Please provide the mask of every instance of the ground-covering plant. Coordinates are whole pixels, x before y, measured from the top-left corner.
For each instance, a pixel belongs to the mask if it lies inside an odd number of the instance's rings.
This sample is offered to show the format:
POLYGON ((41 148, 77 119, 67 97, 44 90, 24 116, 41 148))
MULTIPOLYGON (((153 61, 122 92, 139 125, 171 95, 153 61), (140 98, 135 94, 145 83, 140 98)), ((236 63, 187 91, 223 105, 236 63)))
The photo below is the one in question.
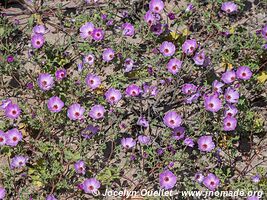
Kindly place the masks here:
MULTIPOLYGON (((0 69, 1 77, 0 150, 1 154, 0 175, 0 199, 106 199, 105 191, 138 191, 137 195, 128 195, 124 193, 121 198, 137 196, 146 199, 193 199, 198 197, 186 196, 180 191, 243 191, 245 195, 236 198, 252 200, 265 198, 267 178, 266 118, 267 36, 266 14, 267 6, 266 1, 244 1, 238 0, 230 2, 219 0, 202 1, 166 0, 128 0, 106 1, 96 0, 64 1, 19 0, 15 1, 3 1, 1 5, 0 32, 0 69), (153 192, 161 190, 174 191, 174 195, 158 196, 153 192), (145 189, 153 194, 138 193, 145 189)), ((209 199, 235 199, 230 196, 226 197, 211 195, 209 199)))

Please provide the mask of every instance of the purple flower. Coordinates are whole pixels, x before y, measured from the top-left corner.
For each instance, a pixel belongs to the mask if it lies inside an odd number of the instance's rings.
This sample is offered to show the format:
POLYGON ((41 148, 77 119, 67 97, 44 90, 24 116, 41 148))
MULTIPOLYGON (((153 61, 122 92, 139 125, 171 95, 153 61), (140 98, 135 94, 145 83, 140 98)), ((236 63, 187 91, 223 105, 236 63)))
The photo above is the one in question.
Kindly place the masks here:
POLYGON ((220 179, 219 181, 218 177, 211 173, 210 173, 204 178, 203 183, 207 188, 213 191, 219 186, 220 183, 220 179))
POLYGON ((181 69, 182 61, 179 60, 175 58, 171 59, 170 59, 167 65, 167 69, 170 73, 174 75, 177 74, 180 69, 181 69))
POLYGON ((34 34, 31 39, 31 43, 33 47, 34 48, 38 49, 42 47, 45 41, 45 39, 43 35, 41 34, 34 34))
POLYGON ((142 144, 146 145, 150 144, 151 141, 150 136, 140 135, 138 137, 138 141, 142 144))
POLYGON ((55 76, 57 80, 61 80, 65 78, 67 76, 67 72, 66 69, 59 69, 55 72, 55 76))
POLYGON ((88 178, 90 179, 86 179, 83 183, 83 189, 85 193, 89 193, 89 194, 97 192, 97 191, 100 187, 101 185, 99 181, 95 178, 88 178))
POLYGON ((221 7, 221 11, 222 10, 227 13, 229 14, 234 12, 237 11, 237 7, 238 8, 236 4, 232 2, 224 2, 221 7))
POLYGON ((43 25, 36 25, 35 27, 34 25, 33 32, 35 34, 42 34, 43 35, 47 32, 45 26, 43 25))
POLYGON ((94 29, 91 35, 92 35, 92 37, 95 41, 99 41, 103 40, 104 36, 104 34, 105 34, 103 30, 99 28, 95 28, 97 29, 94 29))
POLYGON ((255 183, 259 183, 260 181, 260 176, 258 175, 256 175, 252 177, 252 181, 255 183))
POLYGON ((147 11, 144 17, 145 22, 150 26, 153 24, 154 24, 155 20, 155 17, 151 11, 147 11))
POLYGON ((80 104, 76 103, 75 103, 73 104, 72 104, 69 108, 67 112, 67 117, 68 115, 69 119, 74 120, 79 120, 83 118, 83 113, 84 115, 85 110, 80 104))
POLYGON ((101 17, 102 20, 107 20, 107 15, 106 14, 102 14, 101 17))
POLYGON ((182 51, 187 55, 192 55, 197 48, 198 47, 197 43, 195 39, 191 39, 193 40, 187 40, 183 43, 182 47, 182 51))
POLYGON ((229 103, 237 103, 239 98, 239 93, 235 90, 229 87, 228 87, 225 92, 224 96, 225 100, 229 103))
POLYGON ((50 90, 54 85, 54 81, 53 77, 49 74, 47 73, 43 73, 45 74, 40 74, 37 80, 39 86, 41 90, 46 91, 50 90))
POLYGON ((96 3, 100 0, 86 0, 84 1, 88 4, 92 3, 96 3))
POLYGON ((152 12, 156 13, 160 13, 164 8, 164 2, 161 0, 151 0, 149 4, 149 10, 152 12))
POLYGON ((46 200, 57 200, 55 196, 53 195, 48 195, 46 198, 46 200))
POLYGON ((220 34, 223 36, 228 38, 231 34, 229 31, 222 31, 220 34))
POLYGON ((191 138, 188 137, 184 139, 184 143, 186 146, 193 147, 194 145, 194 140, 191 138))
POLYGON ((15 156, 15 157, 11 159, 11 169, 17 168, 21 168, 25 166, 26 166, 26 164, 28 160, 29 159, 23 156, 15 156))
POLYGON ((177 127, 176 129, 175 127, 172 133, 172 138, 176 140, 180 140, 180 139, 184 138, 185 134, 185 128, 183 127, 177 127))
POLYGON ((33 82, 29 82, 26 84, 26 88, 29 90, 31 90, 35 87, 34 86, 33 82))
POLYGON ((165 41, 161 44, 160 48, 160 52, 165 56, 170 56, 174 55, 176 49, 175 46, 172 42, 165 41))
POLYGON ((87 55, 83 58, 83 62, 86 63, 90 64, 88 65, 93 65, 94 64, 95 56, 93 54, 89 54, 87 55))
POLYGON ((202 136, 198 139, 197 144, 198 142, 198 148, 200 151, 211 152, 215 147, 215 145, 212 139, 212 136, 202 136))
POLYGON ((171 12, 172 13, 168 13, 168 17, 170 20, 174 20, 175 18, 175 14, 171 12))
POLYGON ((222 108, 222 104, 221 100, 216 96, 218 95, 211 95, 207 96, 204 96, 204 103, 205 109, 212 112, 216 112, 220 110, 222 108))
POLYGON ((83 63, 78 63, 77 65, 78 69, 78 72, 81 72, 83 69, 83 63))
POLYGON ((263 29, 261 31, 262 36, 267 40, 267 25, 265 25, 263 29))
POLYGON ((245 200, 260 200, 259 197, 258 197, 254 195, 255 196, 251 196, 247 197, 247 199, 245 200))
POLYGON ((222 74, 222 78, 220 79, 222 79, 224 83, 229 84, 235 81, 236 77, 236 73, 233 71, 228 71, 222 74))
POLYGON ((140 87, 134 84, 129 85, 126 89, 126 93, 127 95, 135 97, 140 95, 141 91, 140 87))
POLYGON ((104 117, 105 112, 105 108, 101 105, 94 105, 91 109, 89 113, 89 116, 94 119, 96 120, 101 119, 104 117))
POLYGON ((122 138, 121 140, 121 144, 125 149, 129 149, 134 147, 136 145, 136 141, 132 138, 131 137, 127 138, 122 138))
POLYGON ((228 104, 227 107, 227 109, 224 114, 225 117, 230 116, 228 117, 233 117, 237 114, 238 110, 237 109, 234 105, 228 104))
POLYGON ((173 188, 175 185, 177 181, 177 177, 169 170, 164 170, 166 171, 161 172, 159 176, 159 183, 161 188, 164 189, 168 190, 173 188))
POLYGON ((181 116, 174 111, 167 111, 169 112, 165 113, 163 120, 164 124, 168 127, 173 129, 179 127, 181 125, 182 121, 182 120, 181 116))
POLYGON ((114 22, 114 20, 108 20, 106 24, 108 26, 112 26, 114 22))
POLYGON ((80 29, 80 36, 84 39, 86 39, 90 37, 91 36, 94 29, 94 24, 90 22, 88 22, 84 24, 80 29))
POLYGON ((225 118, 224 117, 223 124, 223 130, 226 131, 231 131, 235 130, 236 126, 237 126, 237 122, 236 118, 228 116, 225 118))
POLYGON ((93 74, 89 74, 86 76, 86 80, 85 81, 87 86, 92 89, 94 90, 94 89, 98 88, 101 83, 101 80, 99 76, 93 74))
POLYGON ((194 94, 197 90, 197 86, 194 86, 196 85, 189 83, 187 83, 183 85, 181 91, 182 89, 182 93, 188 95, 194 94))
POLYGON ((132 161, 136 160, 136 156, 135 155, 131 155, 130 158, 131 162, 132 161))
POLYGON ((141 86, 143 86, 143 94, 144 96, 148 94, 150 94, 151 96, 155 96, 159 93, 158 92, 157 86, 150 86, 149 84, 145 83, 141 86))
POLYGON ((11 55, 9 55, 6 60, 9 64, 10 63, 14 62, 14 57, 11 55))
POLYGON ((157 148, 157 153, 158 155, 162 155, 164 152, 165 151, 161 148, 159 148, 158 150, 157 148))
POLYGON ((11 99, 4 99, 6 100, 2 100, 1 105, 2 106, 0 106, 2 110, 5 110, 8 105, 11 104, 12 104, 12 103, 11 99))
POLYGON ((150 88, 149 88, 151 96, 156 96, 158 94, 158 90, 156 86, 150 86, 150 88))
POLYGON ((214 80, 212 84, 213 90, 215 92, 222 93, 222 89, 221 88, 225 85, 223 83, 218 81, 219 80, 214 80))
POLYGON ((48 101, 47 105, 49 110, 52 112, 56 113, 61 111, 64 106, 64 102, 58 97, 56 96, 52 96, 54 97, 51 97, 48 101))
POLYGON ((189 3, 185 11, 185 12, 189 12, 193 10, 194 8, 193 4, 190 3, 190 5, 189 3))
POLYGON ((143 117, 139 117, 137 123, 137 125, 147 128, 149 126, 149 122, 147 121, 145 117, 141 116, 143 117))
POLYGON ((148 158, 149 154, 148 156, 148 153, 144 152, 142 156, 144 159, 148 158))
POLYGON ((12 129, 7 131, 6 134, 6 145, 14 147, 14 146, 18 146, 16 145, 21 141, 22 141, 23 136, 22 135, 20 131, 18 129, 14 128, 12 129))
POLYGON ((198 183, 202 183, 205 177, 204 176, 201 172, 197 172, 194 177, 194 178, 198 183))
POLYGON ((129 72, 132 71, 133 65, 134 67, 134 62, 131 58, 127 58, 124 63, 125 71, 125 72, 129 72))
POLYGON ((200 93, 198 92, 194 94, 189 97, 186 98, 185 102, 188 104, 193 104, 191 103, 195 101, 200 97, 200 93))
POLYGON ((21 112, 21 110, 17 104, 10 103, 6 106, 5 111, 5 116, 11 119, 16 119, 20 116, 21 112))
POLYGON ((0 147, 5 145, 7 140, 7 135, 5 133, 5 131, 4 133, 1 129, 0 132, 0 147))
POLYGON ((99 128, 98 126, 88 125, 81 133, 81 134, 84 138, 89 139, 93 136, 99 132, 99 128))
POLYGON ((152 25, 150 28, 150 29, 155 35, 159 35, 162 34, 163 30, 163 27, 161 23, 159 23, 152 25))
POLYGON ((146 94, 150 92, 149 88, 150 90, 150 87, 148 83, 145 83, 142 85, 143 89, 143 93, 146 94))
POLYGON ((205 55, 204 51, 202 51, 200 52, 195 54, 195 57, 194 55, 193 59, 196 65, 203 65, 205 60, 205 55))
POLYGON ((174 166, 174 162, 170 162, 168 165, 169 168, 172 168, 174 166))
POLYGON ((86 167, 84 161, 80 160, 78 161, 74 164, 74 168, 76 172, 76 173, 81 174, 83 174, 84 176, 86 167))
POLYGON ((113 105, 117 103, 119 102, 117 101, 120 101, 122 97, 122 95, 120 91, 114 88, 110 88, 106 91, 105 96, 106 100, 112 105, 113 105))
POLYGON ((130 17, 129 16, 129 12, 126 10, 122 10, 121 14, 123 19, 124 18, 130 17))
POLYGON ((113 49, 109 48, 108 48, 105 50, 104 51, 102 55, 103 60, 107 62, 108 62, 114 59, 115 53, 113 49))
POLYGON ((1 187, 0 188, 0 199, 3 200, 5 198, 6 192, 5 188, 1 187))
POLYGON ((142 86, 143 88, 143 92, 144 94, 148 94, 150 92, 149 88, 150 90, 150 85, 149 84, 145 82, 142 86))
POLYGON ((244 80, 249 80, 251 78, 252 74, 252 73, 249 67, 247 66, 241 66, 237 68, 236 74, 237 78, 244 80))
POLYGON ((124 23, 123 25, 122 23, 122 32, 124 36, 133 36, 135 33, 134 26, 132 24, 128 23, 124 23))

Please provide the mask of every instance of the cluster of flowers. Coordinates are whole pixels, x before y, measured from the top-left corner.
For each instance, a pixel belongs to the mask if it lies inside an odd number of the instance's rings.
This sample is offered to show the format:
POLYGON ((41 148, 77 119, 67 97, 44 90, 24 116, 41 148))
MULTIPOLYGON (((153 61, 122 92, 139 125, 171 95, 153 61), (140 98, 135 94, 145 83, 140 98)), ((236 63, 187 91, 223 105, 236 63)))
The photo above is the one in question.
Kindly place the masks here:
MULTIPOLYGON (((200 183, 202 183, 209 189, 214 191, 219 185, 220 181, 214 174, 210 173, 205 177, 203 174, 199 173, 198 172, 195 176, 195 180, 200 183)), ((159 178, 159 182, 162 188, 165 189, 172 189, 175 185, 177 181, 177 177, 169 170, 165 170, 164 172, 160 173, 159 178)))
MULTIPOLYGON (((252 72, 248 66, 240 66, 235 70, 230 70, 223 73, 221 77, 221 81, 215 80, 212 84, 212 92, 191 83, 186 83, 181 87, 182 94, 186 96, 185 102, 190 104, 197 100, 202 96, 204 100, 204 106, 206 110, 215 114, 224 107, 223 126, 223 131, 232 131, 236 129, 237 125, 237 121, 236 117, 238 110, 236 106, 240 96, 238 90, 241 81, 249 80, 252 76, 252 72)), ((185 129, 181 115, 175 111, 171 110, 164 114, 163 119, 163 123, 172 130, 172 137, 176 140, 184 139, 184 144, 189 147, 194 147, 195 143, 194 139, 185 136, 185 129)), ((144 16, 144 20, 147 24, 149 28, 154 34, 159 35, 163 33, 165 25, 161 24, 161 14, 164 9, 164 2, 161 0, 151 0, 149 4, 149 9, 144 16)), ((194 61, 195 65, 205 67, 209 65, 209 60, 204 51, 195 39, 188 39, 182 45, 182 52, 194 61)), ((177 75, 183 65, 183 61, 177 58, 172 57, 176 51, 176 47, 174 43, 165 40, 158 49, 161 54, 165 57, 170 58, 167 63, 166 68, 169 73, 173 75, 177 75)), ((91 42, 99 42, 105 39, 105 30, 96 26, 91 22, 87 22, 79 28, 81 38, 86 41, 91 42)), ((125 88, 125 97, 130 98, 139 97, 144 94, 150 93, 151 96, 156 96, 159 89, 155 86, 131 84, 125 88)), ((0 146, 6 145, 14 147, 24 138, 18 129, 14 128, 6 132, 0 131, 0 146)), ((42 25, 38 25, 33 28, 31 39, 32 48, 38 49, 42 48, 45 43, 45 34, 49 31, 42 25)), ((202 183, 210 190, 214 190, 220 186, 220 180, 214 173, 209 173, 205 176, 200 172, 195 173, 195 181, 202 183)), ((177 178, 173 172, 166 168, 159 176, 159 183, 162 189, 172 189, 176 184, 177 178)), ((85 117, 86 108, 78 103, 74 103, 67 108, 67 116, 70 120, 77 121, 82 121, 85 117)), ((1 107, 4 111, 6 117, 15 120, 21 115, 21 109, 8 98, 2 103, 1 107)), ((51 90, 56 85, 53 75, 46 73, 41 73, 37 79, 38 86, 44 92, 51 90)), ((211 135, 204 135, 199 137, 197 141, 198 149, 202 152, 211 152, 216 146, 211 135)), ((111 87, 106 91, 104 95, 106 102, 112 106, 116 105, 123 98, 123 94, 119 89, 111 87)), ((86 193, 94 193, 100 188, 101 184, 96 178, 87 178, 78 186, 86 193)), ((53 96, 47 100, 47 104, 48 110, 54 113, 61 112, 66 104, 57 96, 53 96)), ((104 118, 106 113, 105 107, 100 104, 96 104, 91 107, 88 116, 94 120, 100 120, 104 118)), ((86 77, 85 83, 89 89, 95 90, 101 86, 101 77, 90 72, 86 77)), ((17 155, 11 159, 11 169, 24 167, 28 161, 27 157, 17 155)), ((120 29, 123 36, 130 37, 135 36, 135 27, 130 23, 127 22, 120 25, 120 29)), ((116 57, 116 53, 110 46, 102 51, 102 60, 105 62, 110 62, 116 57)), ((92 53, 88 53, 83 57, 83 61, 77 70, 81 70, 84 65, 93 66, 97 57, 92 53)), ((133 137, 121 138, 121 145, 126 150, 133 148, 137 145, 137 141, 133 137)), ((239 9, 237 5, 231 2, 226 2, 221 5, 221 10, 229 14, 235 13, 239 9)), ((86 164, 83 160, 79 160, 74 164, 74 168, 77 174, 86 175, 86 164)), ((67 76, 67 71, 64 69, 58 69, 54 75, 57 81, 63 81, 67 76)), ((146 135, 140 135, 136 138, 141 145, 151 145, 151 137, 146 135)), ((129 72, 133 70, 135 62, 130 58, 126 58, 124 62, 125 72, 129 72)), ((140 116, 136 124, 145 128, 149 127, 149 122, 145 117, 140 116)), ((261 31, 263 36, 267 41, 267 25, 261 31)), ((4 198, 6 192, 4 188, 0 188, 0 199, 4 198)), ((87 127, 94 133, 98 132, 98 128, 93 126, 87 127)), ((49 195, 46 200, 53 200, 57 199, 53 195, 49 195)), ((169 12, 168 16, 171 20, 175 19, 175 15, 169 12)), ((190 4, 185 11, 191 11, 194 7, 190 4)), ((9 57, 7 62, 13 62, 13 58, 9 57)), ((112 20, 108 20, 107 25, 112 25, 112 20)), ((163 149, 159 149, 158 154, 162 154, 163 149)), ((259 177, 254 177, 256 182, 259 177)), ((87 0, 86 3, 92 3, 87 0)))
MULTIPOLYGON (((206 110, 210 111, 214 113, 218 112, 222 107, 222 102, 220 98, 219 97, 223 92, 222 88, 225 82, 225 84, 230 84, 228 85, 235 83, 236 79, 237 78, 241 80, 248 80, 252 77, 252 73, 249 68, 250 67, 244 66, 240 66, 236 71, 232 70, 223 73, 221 78, 224 83, 217 81, 219 80, 215 80, 212 85, 213 85, 213 93, 205 95, 204 98, 204 103, 206 110)), ((226 108, 224 116, 223 125, 223 130, 226 131, 231 131, 235 130, 237 125, 237 121, 235 117, 238 111, 236 107, 235 106, 236 103, 238 103, 239 97, 239 93, 234 88, 238 88, 240 84, 237 84, 233 87, 227 87, 224 92, 224 97, 226 104, 226 108)))

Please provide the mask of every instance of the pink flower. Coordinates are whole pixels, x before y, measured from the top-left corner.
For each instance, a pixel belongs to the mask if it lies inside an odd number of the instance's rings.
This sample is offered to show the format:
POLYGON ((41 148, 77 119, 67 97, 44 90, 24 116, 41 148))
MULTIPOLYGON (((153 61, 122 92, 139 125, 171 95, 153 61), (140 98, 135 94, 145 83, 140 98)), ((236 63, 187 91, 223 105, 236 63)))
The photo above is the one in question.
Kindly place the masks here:
POLYGON ((167 69, 170 73, 174 75, 178 73, 181 68, 182 63, 183 62, 175 58, 171 59, 170 59, 167 65, 167 69))
POLYGON ((187 40, 183 43, 182 48, 183 52, 187 55, 192 55, 197 48, 198 47, 197 43, 195 39, 191 39, 193 40, 187 40))
POLYGON ((240 66, 237 70, 236 72, 237 78, 244 80, 249 80, 251 78, 252 74, 252 73, 249 67, 247 66, 240 66))
POLYGON ((197 140, 199 150, 203 151, 208 152, 212 151, 215 147, 215 145, 212 139, 212 136, 201 136, 198 140, 198 142, 197 140))
POLYGON ((221 78, 224 83, 229 84, 235 81, 236 77, 236 75, 234 71, 228 71, 222 74, 222 78, 221 78))
POLYGON ((226 89, 224 96, 225 100, 229 103, 237 103, 239 98, 239 93, 235 90, 229 87, 229 88, 226 89))
POLYGON ((229 14, 234 12, 237 11, 237 7, 238 8, 236 4, 232 2, 224 2, 221 7, 221 11, 222 10, 227 13, 229 14))
POLYGON ((160 52, 165 56, 170 56, 174 55, 176 49, 175 46, 172 42, 165 41, 161 44, 160 48, 160 52))
POLYGON ((159 179, 160 187, 167 190, 172 189, 175 185, 177 181, 177 177, 169 170, 166 170, 161 173, 160 172, 159 179))
POLYGON ((84 115, 85 110, 80 104, 76 103, 74 104, 72 104, 69 108, 67 112, 67 117, 68 115, 69 119, 74 120, 79 120, 83 118, 83 113, 84 115))
POLYGON ((164 2, 161 0, 151 0, 149 4, 149 10, 152 12, 156 13, 160 13, 164 8, 164 2))
POLYGON ((175 128, 179 127, 181 125, 182 121, 182 120, 181 116, 174 111, 169 111, 164 115, 163 120, 164 124, 170 128, 174 129, 175 128))
POLYGON ((218 177, 211 173, 210 173, 204 178, 203 183, 207 188, 213 191, 219 186, 220 183, 220 179, 219 181, 218 177))
POLYGON ((92 35, 93 40, 98 41, 99 41, 103 40, 104 36, 104 31, 103 30, 98 28, 99 29, 94 29, 91 35, 92 35))
POLYGON ((92 33, 94 29, 94 24, 90 23, 92 22, 88 22, 84 24, 80 29, 80 35, 83 39, 87 39, 87 38, 91 37, 92 33))
POLYGON ((99 76, 92 74, 88 74, 85 81, 87 86, 92 89, 94 90, 94 89, 98 88, 101 83, 101 80, 99 76))
POLYGON ((224 117, 223 123, 223 127, 224 131, 231 131, 235 130, 237 125, 237 121, 236 118, 228 116, 225 118, 224 117))
POLYGON ((206 109, 207 110, 212 112, 216 112, 220 110, 222 108, 222 104, 221 100, 216 96, 218 95, 208 95, 210 96, 205 96, 204 99, 204 105, 206 109))
POLYGON ((133 148, 136 144, 136 141, 132 138, 122 138, 121 143, 122 146, 127 149, 133 148))
POLYGON ((21 110, 17 104, 10 103, 6 106, 5 111, 5 116, 11 119, 16 119, 20 116, 21 112, 21 110))

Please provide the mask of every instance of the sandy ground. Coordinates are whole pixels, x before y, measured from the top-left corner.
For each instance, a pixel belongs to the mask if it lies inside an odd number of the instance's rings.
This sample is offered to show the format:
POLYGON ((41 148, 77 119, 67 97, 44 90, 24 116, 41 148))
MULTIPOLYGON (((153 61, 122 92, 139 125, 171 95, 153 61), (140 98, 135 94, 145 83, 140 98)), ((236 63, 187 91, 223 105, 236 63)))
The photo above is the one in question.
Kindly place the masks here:
MULTIPOLYGON (((249 175, 255 174, 256 166, 260 166, 267 169, 266 159, 267 157, 267 149, 266 147, 260 150, 258 149, 250 148, 252 144, 248 142, 250 141, 241 140, 239 149, 240 147, 242 150, 240 156, 241 157, 236 167, 239 172, 241 172, 245 169, 248 169, 245 171, 249 171, 249 175), (253 157, 251 158, 248 157, 248 152, 255 152, 253 157)), ((60 23, 56 17, 50 16, 49 23, 45 24, 50 31, 46 34, 46 40, 50 43, 58 43, 63 44, 66 34, 56 28, 60 23)), ((26 10, 21 5, 13 4, 4 10, 2 6, 2 11, 10 15, 10 20, 13 21, 16 19, 20 21, 20 27, 23 31, 28 20, 29 15, 20 14, 26 10)), ((260 13, 256 15, 248 16, 238 23, 246 23, 250 25, 252 30, 255 31, 257 27, 255 26, 258 24, 265 24, 264 19, 266 19, 266 15, 260 13)), ((57 1, 48 2, 47 4, 52 7, 59 3, 66 4, 65 8, 70 7, 74 7, 80 4, 80 1, 63 1, 55 0, 57 1)), ((175 1, 171 1, 166 5, 166 9, 169 10, 176 9, 182 7, 187 7, 185 1, 179 1, 179 4, 173 2, 175 1)), ((262 138, 253 137, 253 143, 256 144, 258 143, 267 144, 267 140, 266 136, 262 138)), ((36 72, 40 70, 37 66, 32 63, 28 62, 25 67, 36 72)), ((247 3, 247 9, 250 9, 252 14, 255 7, 254 2, 256 2, 252 0, 247 3)), ((1 165, 6 165, 8 161, 4 158, 2 158, 0 164, 1 165)), ((131 169, 133 170, 126 175, 131 178, 134 173, 135 173, 135 169, 131 169)), ((73 30, 64 30, 69 34, 74 34, 73 30)), ((112 69, 107 69, 106 73, 114 73, 112 69)), ((221 71, 221 68, 218 68, 217 71, 221 71)), ((266 114, 265 110, 262 115, 266 114)), ((180 27, 181 31, 184 27, 180 27)), ((28 52, 24 52, 26 56, 28 52)), ((135 187, 133 183, 132 189, 135 187)))

